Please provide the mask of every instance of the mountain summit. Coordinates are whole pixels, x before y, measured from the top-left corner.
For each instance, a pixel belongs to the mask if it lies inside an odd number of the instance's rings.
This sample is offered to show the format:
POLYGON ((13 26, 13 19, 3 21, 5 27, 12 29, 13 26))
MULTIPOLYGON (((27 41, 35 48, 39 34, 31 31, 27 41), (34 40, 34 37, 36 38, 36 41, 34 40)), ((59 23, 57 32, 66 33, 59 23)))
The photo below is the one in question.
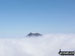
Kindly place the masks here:
POLYGON ((39 33, 34 33, 30 32, 27 36, 28 37, 38 37, 43 35, 39 33))

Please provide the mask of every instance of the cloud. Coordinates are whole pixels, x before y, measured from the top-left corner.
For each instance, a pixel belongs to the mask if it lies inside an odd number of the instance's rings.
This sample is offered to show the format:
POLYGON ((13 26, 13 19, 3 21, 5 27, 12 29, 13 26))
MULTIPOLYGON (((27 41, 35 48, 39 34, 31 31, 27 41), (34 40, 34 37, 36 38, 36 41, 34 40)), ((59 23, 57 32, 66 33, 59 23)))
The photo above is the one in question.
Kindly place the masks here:
POLYGON ((26 36, 26 38, 18 39, 8 39, 10 38, 4 39, 0 39, 0 56, 59 56, 58 51, 59 53, 59 49, 64 50, 75 50, 75 34, 50 34, 46 35, 43 35, 45 36, 34 38, 36 37, 31 38, 27 38, 26 36))

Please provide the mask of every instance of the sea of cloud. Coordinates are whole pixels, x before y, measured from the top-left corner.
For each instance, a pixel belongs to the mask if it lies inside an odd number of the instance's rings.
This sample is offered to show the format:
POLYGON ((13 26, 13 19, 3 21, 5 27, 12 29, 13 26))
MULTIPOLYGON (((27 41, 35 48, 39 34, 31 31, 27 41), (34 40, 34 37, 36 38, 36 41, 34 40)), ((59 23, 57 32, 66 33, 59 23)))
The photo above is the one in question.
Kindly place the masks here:
POLYGON ((11 39, 11 38, 0 39, 0 56, 59 56, 58 51, 59 53, 59 49, 64 50, 70 50, 74 51, 75 49, 75 34, 46 34, 48 35, 44 35, 40 37, 30 37, 32 38, 27 37, 23 38, 19 38, 15 39, 16 38, 11 39))

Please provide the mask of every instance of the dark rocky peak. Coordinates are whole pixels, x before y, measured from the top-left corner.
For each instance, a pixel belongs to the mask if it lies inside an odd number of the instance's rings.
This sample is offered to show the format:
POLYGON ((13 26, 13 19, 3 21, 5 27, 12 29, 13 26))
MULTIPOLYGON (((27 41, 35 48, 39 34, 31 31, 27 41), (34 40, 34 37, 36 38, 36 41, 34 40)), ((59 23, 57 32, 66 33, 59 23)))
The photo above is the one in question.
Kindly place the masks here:
POLYGON ((43 35, 39 33, 34 33, 30 32, 27 36, 28 37, 38 37, 43 35))

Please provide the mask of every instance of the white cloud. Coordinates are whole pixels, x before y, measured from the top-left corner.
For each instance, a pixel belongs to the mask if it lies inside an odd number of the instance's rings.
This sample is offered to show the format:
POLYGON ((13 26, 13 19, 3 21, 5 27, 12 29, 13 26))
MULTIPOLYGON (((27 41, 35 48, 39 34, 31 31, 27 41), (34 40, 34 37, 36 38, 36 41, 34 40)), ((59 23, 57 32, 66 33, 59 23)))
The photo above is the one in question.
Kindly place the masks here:
POLYGON ((67 50, 75 50, 75 34, 48 34, 50 35, 45 35, 42 37, 38 37, 34 38, 33 36, 33 38, 29 38, 15 39, 7 39, 9 38, 5 39, 0 39, 0 56, 59 56, 58 51, 60 50, 58 49, 67 50))

